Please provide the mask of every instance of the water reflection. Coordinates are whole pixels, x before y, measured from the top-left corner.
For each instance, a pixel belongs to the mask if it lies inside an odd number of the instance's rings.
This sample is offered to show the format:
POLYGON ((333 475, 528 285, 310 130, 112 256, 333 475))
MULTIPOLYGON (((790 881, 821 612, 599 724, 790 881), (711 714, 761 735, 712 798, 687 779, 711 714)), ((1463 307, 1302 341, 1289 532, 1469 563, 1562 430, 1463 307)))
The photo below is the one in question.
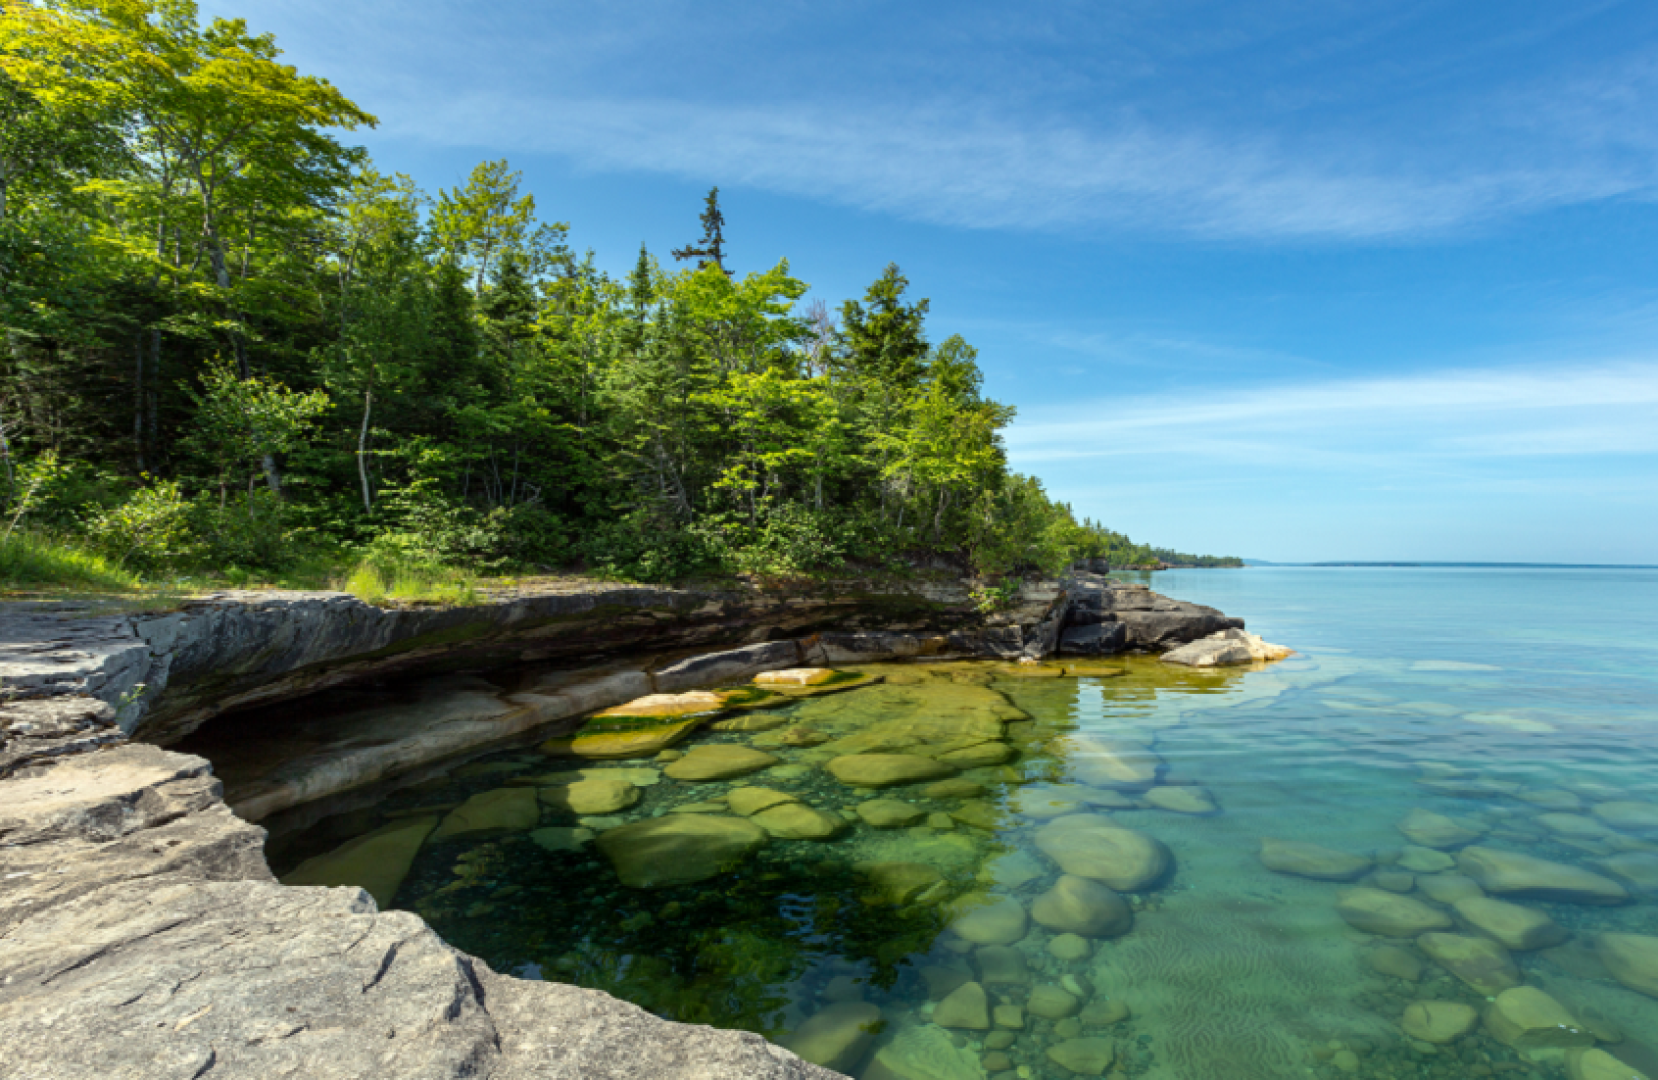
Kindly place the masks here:
POLYGON ((672 1019, 756 1030, 847 1074, 871 1080, 1104 1075, 1196 1080, 1302 1077, 1598 1076, 1583 1049, 1598 1045, 1631 1068, 1658 1069, 1658 920, 1648 894, 1658 886, 1658 807, 1647 801, 1652 751, 1626 724, 1560 724, 1502 705, 1490 669, 1361 660, 1329 653, 1251 671, 1195 672, 1131 658, 1118 678, 1040 678, 982 663, 869 667, 878 684, 803 701, 645 761, 590 763, 510 751, 272 842, 273 859, 296 880, 391 881, 395 905, 419 912, 450 941, 502 970, 595 986, 672 1019), (717 762, 754 759, 704 751, 717 779, 675 779, 672 758, 699 747, 744 747, 773 763, 721 776, 717 762), (704 880, 652 889, 624 886, 630 858, 704 880), (1280 841, 1296 858, 1262 858, 1262 838, 1280 841))

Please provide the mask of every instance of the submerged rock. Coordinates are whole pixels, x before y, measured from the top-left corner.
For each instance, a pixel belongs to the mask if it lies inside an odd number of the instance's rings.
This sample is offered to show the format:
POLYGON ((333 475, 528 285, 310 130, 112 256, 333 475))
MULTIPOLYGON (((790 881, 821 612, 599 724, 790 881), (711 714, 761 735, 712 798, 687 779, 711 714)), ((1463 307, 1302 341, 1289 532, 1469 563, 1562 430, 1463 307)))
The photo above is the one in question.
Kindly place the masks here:
POLYGON ((610 829, 600 834, 595 843, 612 864, 623 884, 634 888, 652 888, 704 881, 732 868, 766 842, 767 832, 750 820, 736 817, 696 814, 671 814, 610 829))
POLYGON ((936 1005, 932 1018, 933 1022, 943 1027, 984 1031, 991 1027, 989 1000, 984 988, 980 983, 969 981, 954 989, 936 1005))
POLYGON ((878 1007, 862 1002, 847 1002, 830 1005, 816 1013, 795 1029, 784 1042, 785 1047, 806 1061, 843 1073, 855 1068, 863 1059, 881 1024, 881 1015, 878 1007))
POLYGON ((594 775, 566 785, 540 789, 540 800, 547 805, 581 816, 602 815, 611 814, 635 805, 640 800, 640 791, 635 785, 623 778, 594 775))
POLYGON ((1072 738, 1070 759, 1076 779, 1085 786, 1108 789, 1142 789, 1155 786, 1163 760, 1143 743, 1126 739, 1088 736, 1079 736, 1072 738))
POLYGON ((1568 1080, 1648 1080, 1647 1076, 1601 1049, 1589 1049, 1575 1048, 1567 1052, 1565 1061, 1568 1080))
POLYGON ((778 805, 800 801, 794 795, 766 788, 750 786, 741 786, 733 788, 728 794, 727 805, 732 812, 745 817, 749 817, 778 805))
POLYGON ((1403 849, 1397 864, 1401 868, 1422 874, 1430 874, 1443 872, 1457 867, 1457 860, 1446 852, 1407 843, 1403 849))
POLYGON ((1369 955, 1369 962, 1373 970, 1381 974, 1405 980, 1413 983, 1421 980, 1424 970, 1424 964, 1412 954, 1404 949, 1392 946, 1385 946, 1371 951, 1369 955))
POLYGON ((1628 800, 1616 800, 1600 803, 1592 809, 1596 817, 1621 831, 1641 836, 1658 836, 1658 805, 1628 800))
POLYGON ((1427 933, 1418 938, 1417 945, 1431 959, 1480 994, 1490 996, 1521 984, 1522 976, 1505 949, 1493 940, 1452 933, 1427 933))
POLYGON ((532 788, 503 788, 475 795, 446 816, 431 838, 434 842, 452 839, 479 837, 533 829, 540 823, 540 808, 536 790, 532 788))
POLYGON ((1047 949, 1050 955, 1063 962, 1073 962, 1085 960, 1091 955, 1091 946, 1087 939, 1075 933, 1065 932, 1058 934, 1048 942, 1047 949))
POLYGON ((1115 1045, 1111 1039, 1091 1037, 1066 1040, 1048 1048, 1047 1055, 1050 1060, 1074 1073, 1084 1076, 1103 1076, 1115 1059, 1115 1045))
POLYGON ((438 825, 440 819, 435 814, 402 819, 344 844, 327 853, 308 859, 281 879, 283 884, 294 886, 357 886, 368 892, 382 910, 389 908, 423 843, 438 825))
POLYGON ((974 798, 982 796, 986 793, 986 788, 980 783, 964 778, 955 777, 928 784, 919 790, 922 797, 939 799, 948 798, 974 798))
POLYGON ((1055 1021, 1062 1020, 1075 1015, 1080 1011, 1081 1003, 1075 996, 1056 986, 1044 984, 1033 987, 1025 1007, 1027 1012, 1040 1018, 1055 1021))
POLYGON ((1419 1041, 1437 1045, 1450 1044, 1468 1034, 1479 1022, 1479 1013, 1474 1007, 1460 1002, 1432 1001, 1417 1001, 1408 1006, 1401 1019, 1401 1027, 1405 1034, 1419 1041))
POLYGON ((1144 834, 1117 826, 1111 819, 1102 815, 1078 814, 1056 819, 1043 826, 1035 835, 1035 845, 1066 873, 1098 881, 1120 892, 1139 892, 1164 878, 1172 867, 1172 857, 1167 848, 1158 841, 1144 834))
POLYGON ((1218 813, 1219 809, 1208 792, 1204 788, 1187 786, 1162 786, 1150 788, 1143 797, 1152 807, 1172 812, 1193 815, 1206 815, 1218 813))
POLYGON ((952 767, 930 758, 908 754, 869 753, 843 756, 829 761, 825 767, 838 780, 847 785, 862 787, 887 787, 938 779, 953 775, 956 770, 952 767))
POLYGON ((971 893, 957 901, 953 908, 957 914, 949 926, 957 935, 977 945, 1007 945, 1022 940, 1028 931, 1028 919, 1024 908, 1016 898, 1005 896, 994 896, 984 893, 971 893))
POLYGON ((1597 1040, 1561 1004, 1540 989, 1530 986, 1519 986, 1499 992, 1484 1014, 1485 1027, 1494 1038, 1508 1046, 1521 1050, 1556 1048, 1591 1047, 1597 1040))
POLYGON ((1453 905, 1459 901, 1467 898, 1484 896, 1484 890, 1472 879, 1463 875, 1450 873, 1429 874, 1417 877, 1417 887, 1425 895, 1434 902, 1445 905, 1453 905))
POLYGON ((890 829, 911 826, 927 815, 927 811, 913 804, 891 798, 876 798, 863 801, 854 807, 855 812, 866 824, 879 829, 890 829))
POLYGON ((1477 846, 1464 849, 1458 856, 1457 863, 1462 872, 1473 879, 1489 892, 1501 895, 1518 895, 1595 905, 1612 905, 1626 903, 1630 898, 1628 891, 1611 879, 1577 867, 1545 860, 1522 854, 1477 846))
POLYGON ((948 1033, 941 1026, 929 1024, 902 1027, 883 1045, 878 1045, 872 1059, 861 1075, 859 1080, 984 1080, 985 1075, 977 1055, 970 1050, 956 1047, 948 1033))
POLYGON ((1024 952, 1011 946, 998 945, 980 947, 974 951, 974 957, 979 969, 981 981, 986 985, 1026 986, 1030 984, 1031 978, 1024 952))
POLYGON ((545 850, 552 852, 575 851, 594 839, 597 834, 593 829, 582 827, 544 827, 530 832, 529 836, 532 842, 545 850))
POLYGON ((1595 863, 1598 868, 1646 893, 1658 892, 1658 854, 1644 851, 1629 851, 1610 856, 1595 863))
POLYGON ((1627 988, 1658 999, 1658 937, 1625 933, 1605 932, 1596 937, 1596 954, 1613 978, 1627 988))
POLYGON ((1368 872, 1373 864, 1371 859, 1334 850, 1311 843, 1262 838, 1259 856, 1262 862, 1269 870, 1318 880, 1348 882, 1356 880, 1368 872))
POLYGON ((1039 925, 1061 934, 1069 933, 1086 937, 1113 937, 1127 932, 1133 925, 1133 914, 1127 903, 1111 889, 1086 878, 1066 874, 1061 876, 1049 890, 1035 899, 1029 917, 1039 925))
POLYGON ((1421 808, 1415 808, 1395 826, 1412 842, 1420 846, 1438 850, 1454 849, 1472 843, 1480 838, 1481 833, 1463 826, 1447 816, 1421 808))
POLYGON ((703 744, 694 747, 682 758, 665 767, 664 774, 673 779, 702 782, 724 780, 750 774, 779 763, 779 758, 747 747, 730 744, 703 744))
POLYGON ((1457 901, 1453 906, 1458 916, 1469 925, 1485 933, 1508 949, 1515 951, 1529 951, 1551 947, 1565 941, 1569 934, 1545 913, 1489 897, 1469 897, 1457 901))
POLYGON ((864 902, 874 905, 884 904, 901 905, 920 899, 944 881, 944 876, 936 869, 923 863, 890 861, 857 863, 853 869, 872 886, 864 895, 864 902))
POLYGON ((1357 929, 1370 933, 1393 937, 1413 937, 1430 931, 1451 929, 1453 921, 1443 912, 1414 899, 1373 888, 1361 886, 1342 891, 1335 906, 1342 918, 1357 929))
POLYGON ((1584 839, 1593 840, 1610 835, 1612 830, 1606 825, 1594 818, 1579 814, 1550 812, 1538 816, 1535 821, 1556 836, 1571 839, 1584 839))
POLYGON ((546 754, 565 755, 597 760, 632 758, 659 754, 681 741, 705 721, 704 715, 666 722, 631 724, 627 726, 584 728, 573 737, 548 740, 539 747, 546 754))
POLYGON ((762 827, 771 836, 784 839, 811 840, 828 840, 847 829, 847 822, 838 816, 828 814, 797 801, 788 801, 762 810, 752 815, 751 820, 762 827))

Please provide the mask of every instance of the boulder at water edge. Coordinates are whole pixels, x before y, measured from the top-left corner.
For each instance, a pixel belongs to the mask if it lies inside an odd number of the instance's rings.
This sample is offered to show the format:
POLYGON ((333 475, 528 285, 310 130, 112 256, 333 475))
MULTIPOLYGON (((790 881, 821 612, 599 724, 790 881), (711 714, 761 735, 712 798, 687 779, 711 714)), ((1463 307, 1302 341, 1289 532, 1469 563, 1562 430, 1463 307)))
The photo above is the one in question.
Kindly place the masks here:
POLYGON ((1471 1006, 1460 1002, 1430 1001, 1418 1001, 1408 1006, 1401 1020, 1401 1028, 1410 1037, 1429 1044, 1442 1045, 1456 1041, 1470 1032, 1479 1021, 1479 1012, 1471 1006))
POLYGON ((984 988, 980 983, 969 981, 958 987, 937 1003, 932 1017, 933 1022, 943 1027, 984 1031, 991 1027, 989 1000, 984 988))
POLYGON ((1112 937, 1125 933, 1133 926, 1132 910, 1119 895, 1107 887, 1089 879, 1067 874, 1061 876, 1052 887, 1033 902, 1030 917, 1040 925, 1057 933, 1069 933, 1087 937, 1112 937))
POLYGON ((1601 933, 1596 939, 1596 954, 1613 977, 1625 987, 1658 999, 1658 937, 1623 933, 1601 933))
POLYGON ((753 814, 751 820, 760 826, 771 836, 783 839, 808 840, 828 840, 838 835, 849 826, 845 819, 818 810, 798 801, 791 801, 776 805, 753 814))
POLYGON ((1501 895, 1517 895, 1595 905, 1613 905, 1627 902, 1631 896, 1625 888, 1610 879, 1578 867, 1552 862, 1527 855, 1485 847, 1476 846, 1464 849, 1456 858, 1459 869, 1489 892, 1501 895))
POLYGON ((1172 865, 1172 857, 1167 848, 1158 841, 1144 834, 1117 826, 1111 819, 1102 815, 1078 814, 1055 819, 1038 830, 1035 836, 1035 845, 1066 873, 1098 881, 1120 892, 1134 892, 1148 888, 1166 876, 1172 865))
POLYGON ((767 840, 766 831, 747 819, 713 814, 671 814, 606 830, 594 841, 612 864, 624 885, 641 889, 692 883, 708 879, 733 867, 767 840))
POLYGON ((864 1057, 881 1023, 880 1008, 863 1002, 846 1002, 827 1006, 799 1026, 783 1043, 787 1048, 806 1061, 843 1073, 855 1068, 864 1057))
POLYGON ((1451 929, 1453 921, 1443 912, 1414 899, 1370 887, 1356 887, 1342 891, 1335 906, 1342 918, 1357 929, 1370 933, 1394 937, 1414 937, 1425 932, 1451 929))
POLYGON ((540 799, 544 804, 581 816, 608 815, 630 807, 639 801, 640 791, 634 784, 623 778, 592 775, 566 785, 540 789, 540 799))
POLYGON ((368 892, 382 910, 388 908, 423 843, 440 822, 435 814, 397 820, 371 833, 354 839, 329 852, 309 859, 281 879, 283 884, 294 886, 357 886, 368 892))
POLYGON ((434 842, 452 839, 479 837, 533 829, 540 823, 540 807, 536 790, 532 788, 503 788, 474 795, 446 816, 432 837, 434 842))
POLYGON ((1374 863, 1368 858, 1337 851, 1310 843, 1262 838, 1259 859, 1271 871, 1319 880, 1346 882, 1355 880, 1367 873, 1374 863))

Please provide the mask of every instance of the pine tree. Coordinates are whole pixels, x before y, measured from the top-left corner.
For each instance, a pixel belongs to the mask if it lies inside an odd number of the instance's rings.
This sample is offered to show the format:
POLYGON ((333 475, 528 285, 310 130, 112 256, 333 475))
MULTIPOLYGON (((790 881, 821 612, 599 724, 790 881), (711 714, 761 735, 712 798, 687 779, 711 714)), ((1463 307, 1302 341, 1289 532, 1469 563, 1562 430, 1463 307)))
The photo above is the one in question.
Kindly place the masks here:
POLYGON ((730 273, 724 266, 723 216, 718 205, 718 186, 712 187, 705 201, 705 209, 701 217, 703 235, 697 246, 689 246, 672 251, 673 258, 682 261, 698 258, 698 269, 704 268, 711 262, 730 277, 730 273))

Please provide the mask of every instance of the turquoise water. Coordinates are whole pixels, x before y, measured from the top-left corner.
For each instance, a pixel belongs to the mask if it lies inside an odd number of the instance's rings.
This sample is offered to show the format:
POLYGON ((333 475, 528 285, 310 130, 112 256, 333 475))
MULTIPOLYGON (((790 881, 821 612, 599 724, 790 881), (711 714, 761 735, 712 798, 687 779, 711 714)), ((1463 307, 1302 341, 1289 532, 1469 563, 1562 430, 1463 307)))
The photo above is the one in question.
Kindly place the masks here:
MULTIPOLYGON (((1156 590, 1247 617, 1251 630, 1299 651, 1293 659, 1249 670, 1195 674, 1137 658, 1121 677, 1018 678, 987 664, 875 665, 883 683, 789 705, 772 731, 702 732, 679 749, 718 743, 763 749, 778 763, 732 781, 694 782, 655 775, 628 808, 584 822, 553 804, 499 832, 423 842, 393 903, 421 913, 450 941, 504 971, 597 986, 669 1018, 754 1029, 866 1080, 1105 1075, 1191 1080, 1309 1077, 1628 1076, 1658 1068, 1658 968, 1647 985, 1623 934, 1658 935, 1658 820, 1619 804, 1658 801, 1658 571, 1254 568, 1156 574, 1156 590), (622 884, 601 841, 554 851, 579 827, 598 833, 691 807, 728 820, 740 787, 774 790, 843 823, 831 839, 770 839, 731 870, 695 884, 639 889, 622 884), (1010 761, 959 770, 982 793, 948 794, 919 783, 873 791, 844 785, 824 766, 875 733, 1000 724, 1010 761), (1152 880, 1118 883, 1122 906, 1105 918, 1096 884, 1081 916, 1055 899, 1054 823, 1080 816, 1160 843, 1172 865, 1152 880), (1486 872, 1473 848, 1591 872, 1624 903, 1584 903, 1584 891, 1502 892, 1501 899, 1545 920, 1471 968, 1446 952, 1502 933, 1449 903, 1486 872), (1311 843, 1373 864, 1351 885, 1274 871, 1263 864, 1261 839, 1311 843), (1438 1046, 1401 1027, 1408 1008, 1428 1001, 1503 1013, 1438 1046), (1515 1035, 1516 985, 1541 989, 1569 1023, 1515 1035), (910 806, 917 823, 876 830, 855 809, 874 796, 910 806), (1398 823, 1426 810, 1451 833, 1411 847, 1398 823), (1129 781, 1101 767, 1103 746, 1129 765, 1157 767, 1156 781, 1129 781), (1352 912, 1400 896, 1411 926, 1352 912), (1564 1044, 1597 1045, 1623 1064, 1568 1062, 1564 1044), (782 746, 778 732, 810 728, 823 745, 782 746), (1056 928, 1097 915, 1080 944, 1056 928), (1427 925, 1454 939, 1416 936, 1427 925)), ((446 812, 468 798, 583 764, 520 750, 502 753, 285 841, 279 871, 358 833, 446 812)), ((663 767, 650 759, 595 765, 598 770, 663 767)))

